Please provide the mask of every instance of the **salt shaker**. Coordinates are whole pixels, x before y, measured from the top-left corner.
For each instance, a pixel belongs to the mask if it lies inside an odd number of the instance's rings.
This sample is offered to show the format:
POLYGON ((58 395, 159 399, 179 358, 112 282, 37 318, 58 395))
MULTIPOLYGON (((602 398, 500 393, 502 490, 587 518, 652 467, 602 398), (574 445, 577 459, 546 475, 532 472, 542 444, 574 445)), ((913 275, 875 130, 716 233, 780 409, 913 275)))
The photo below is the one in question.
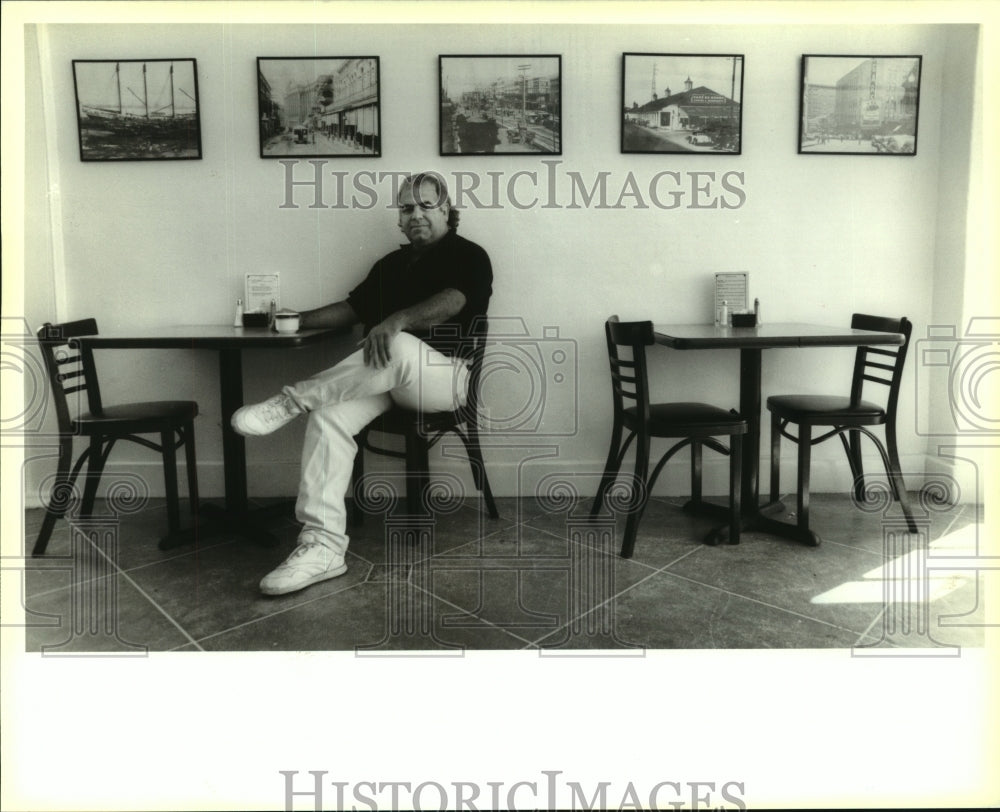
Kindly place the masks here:
POLYGON ((724 300, 721 307, 720 312, 720 325, 724 327, 729 326, 729 317, 728 304, 727 300, 724 300))

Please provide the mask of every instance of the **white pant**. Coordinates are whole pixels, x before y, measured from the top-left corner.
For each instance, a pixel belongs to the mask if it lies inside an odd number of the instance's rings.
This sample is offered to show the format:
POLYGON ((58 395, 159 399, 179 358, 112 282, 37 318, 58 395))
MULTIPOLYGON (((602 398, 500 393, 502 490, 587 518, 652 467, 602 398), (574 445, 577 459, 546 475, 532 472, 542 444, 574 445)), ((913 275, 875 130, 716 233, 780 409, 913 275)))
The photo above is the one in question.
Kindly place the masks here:
POLYGON ((449 358, 410 334, 400 332, 391 343, 389 364, 381 370, 365 365, 361 349, 333 367, 283 390, 301 408, 309 412, 304 442, 296 517, 313 538, 342 554, 347 548, 345 497, 350 485, 354 456, 359 451, 353 437, 394 404, 417 411, 434 412, 457 410, 466 404, 468 369, 465 360, 449 358))

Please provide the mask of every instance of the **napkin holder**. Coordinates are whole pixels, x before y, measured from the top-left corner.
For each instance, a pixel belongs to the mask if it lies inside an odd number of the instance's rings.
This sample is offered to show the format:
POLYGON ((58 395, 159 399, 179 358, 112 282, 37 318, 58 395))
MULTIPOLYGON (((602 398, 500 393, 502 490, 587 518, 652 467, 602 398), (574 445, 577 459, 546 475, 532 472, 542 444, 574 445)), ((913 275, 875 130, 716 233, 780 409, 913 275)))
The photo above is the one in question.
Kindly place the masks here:
POLYGON ((735 313, 731 314, 731 326, 734 327, 752 328, 757 326, 757 318, 755 313, 750 312, 748 313, 735 313))
POLYGON ((245 312, 242 317, 242 322, 244 327, 249 328, 253 327, 262 328, 268 327, 269 321, 269 314, 265 312, 260 311, 256 312, 245 312))

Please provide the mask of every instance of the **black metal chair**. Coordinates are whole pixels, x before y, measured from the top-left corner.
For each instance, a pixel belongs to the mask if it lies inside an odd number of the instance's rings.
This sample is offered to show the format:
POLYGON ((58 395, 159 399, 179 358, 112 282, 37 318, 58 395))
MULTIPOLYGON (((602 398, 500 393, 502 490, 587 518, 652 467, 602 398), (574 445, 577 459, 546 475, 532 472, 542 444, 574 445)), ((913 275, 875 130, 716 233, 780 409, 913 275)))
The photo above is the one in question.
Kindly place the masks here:
POLYGON ((785 437, 798 444, 797 526, 802 542, 819 545, 819 538, 809 530, 810 454, 812 446, 838 435, 846 453, 853 477, 855 498, 861 505, 865 499, 864 477, 861 452, 861 435, 869 436, 881 456, 894 498, 899 502, 911 532, 918 532, 910 507, 900 466, 896 435, 896 416, 901 380, 912 329, 911 323, 907 318, 895 319, 854 313, 851 328, 904 334, 904 343, 898 346, 860 346, 856 352, 850 396, 802 395, 770 396, 765 403, 771 414, 771 467, 770 480, 771 502, 777 501, 779 495, 781 438, 785 437), (889 389, 885 408, 862 398, 865 382, 884 385, 889 389), (885 426, 885 446, 866 426, 885 426), (831 428, 822 435, 813 438, 812 431, 817 426, 831 428), (798 426, 798 435, 794 436, 786 430, 790 423, 798 426))
POLYGON ((406 460, 406 505, 409 515, 420 515, 428 511, 423 496, 430 478, 429 451, 448 432, 458 435, 466 449, 475 486, 482 493, 489 516, 494 519, 499 517, 489 481, 479 439, 478 411, 480 400, 480 381, 487 338, 486 322, 482 319, 473 326, 473 346, 470 363, 467 404, 458 410, 443 412, 419 412, 395 406, 374 421, 355 437, 358 447, 353 469, 354 497, 353 523, 360 524, 367 507, 363 492, 364 458, 365 451, 406 460), (375 445, 369 436, 372 431, 404 437, 404 450, 400 451, 375 445))
POLYGON ((44 554, 56 520, 64 517, 70 503, 73 485, 84 463, 88 464, 80 515, 86 517, 92 513, 100 478, 111 450, 118 440, 129 440, 161 453, 163 459, 169 530, 172 535, 180 529, 176 460, 176 448, 185 447, 191 514, 198 512, 198 493, 193 419, 198 415, 197 403, 190 401, 165 401, 130 403, 114 406, 103 406, 92 350, 73 339, 99 333, 94 318, 54 325, 47 322, 37 333, 53 396, 60 439, 57 475, 40 532, 33 548, 33 557, 44 554), (88 446, 72 464, 74 436, 88 437, 88 446), (81 403, 80 413, 75 415, 68 396, 75 393, 86 394, 86 410, 81 403), (160 434, 159 444, 138 435, 160 434))
POLYGON ((639 522, 655 482, 667 461, 680 449, 691 445, 692 507, 702 503, 702 445, 730 457, 729 510, 729 543, 739 543, 741 527, 741 471, 742 437, 748 430, 747 422, 737 412, 697 402, 650 403, 645 348, 654 343, 652 322, 621 322, 617 316, 612 316, 604 323, 611 371, 614 413, 613 431, 606 464, 591 511, 591 518, 598 514, 609 489, 616 480, 625 455, 632 441, 636 440, 634 476, 621 554, 625 558, 632 557, 639 522), (661 457, 651 476, 647 476, 652 438, 674 438, 683 437, 661 457), (729 448, 713 438, 726 435, 731 438, 729 448), (624 358, 619 348, 627 348, 630 357, 624 358), (622 437, 626 429, 629 433, 623 445, 622 437))

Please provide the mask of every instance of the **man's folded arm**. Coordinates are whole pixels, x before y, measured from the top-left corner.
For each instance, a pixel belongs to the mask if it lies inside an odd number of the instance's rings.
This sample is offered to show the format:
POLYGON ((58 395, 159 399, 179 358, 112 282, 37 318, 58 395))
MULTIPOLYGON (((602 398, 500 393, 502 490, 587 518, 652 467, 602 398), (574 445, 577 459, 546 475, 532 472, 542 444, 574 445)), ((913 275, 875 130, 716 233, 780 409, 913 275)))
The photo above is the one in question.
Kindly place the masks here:
POLYGON ((325 329, 346 330, 360 322, 359 316, 347 301, 340 301, 316 309, 305 311, 300 314, 300 329, 325 329))

